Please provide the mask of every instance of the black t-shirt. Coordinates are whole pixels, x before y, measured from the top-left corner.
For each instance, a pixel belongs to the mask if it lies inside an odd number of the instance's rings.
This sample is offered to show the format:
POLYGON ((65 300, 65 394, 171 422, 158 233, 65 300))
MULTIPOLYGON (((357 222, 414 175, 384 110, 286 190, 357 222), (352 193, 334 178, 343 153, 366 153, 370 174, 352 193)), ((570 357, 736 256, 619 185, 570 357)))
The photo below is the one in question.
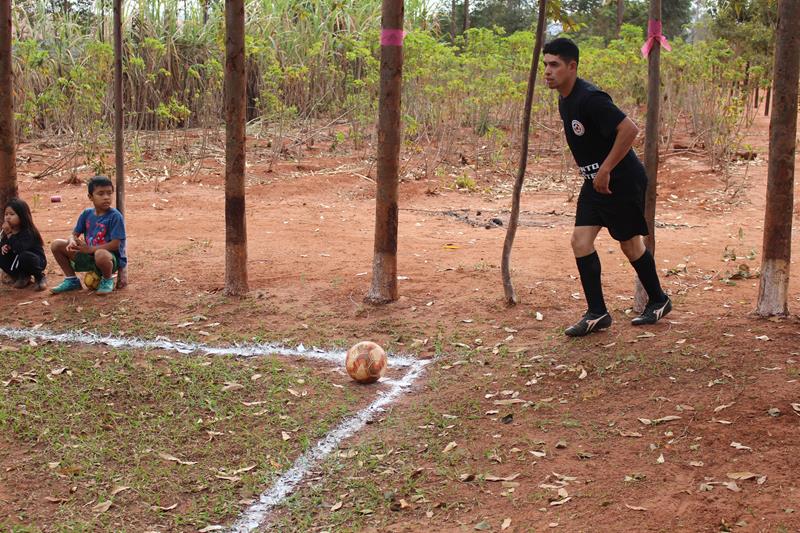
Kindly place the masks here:
POLYGON ((10 253, 18 255, 24 252, 31 252, 37 255, 41 260, 46 262, 45 254, 42 246, 33 234, 29 229, 24 229, 13 235, 8 235, 4 234, 0 240, 0 248, 4 245, 8 244, 11 249, 10 253))
MULTIPOLYGON (((627 117, 613 102, 610 96, 585 80, 578 78, 570 94, 566 97, 559 98, 559 110, 563 123, 568 144, 581 173, 585 179, 583 192, 597 198, 609 199, 609 195, 605 195, 594 191, 591 183, 599 168, 610 152, 616 139, 616 127, 627 117)), ((643 194, 647 184, 646 171, 632 148, 611 172, 610 189, 614 197, 643 194)))

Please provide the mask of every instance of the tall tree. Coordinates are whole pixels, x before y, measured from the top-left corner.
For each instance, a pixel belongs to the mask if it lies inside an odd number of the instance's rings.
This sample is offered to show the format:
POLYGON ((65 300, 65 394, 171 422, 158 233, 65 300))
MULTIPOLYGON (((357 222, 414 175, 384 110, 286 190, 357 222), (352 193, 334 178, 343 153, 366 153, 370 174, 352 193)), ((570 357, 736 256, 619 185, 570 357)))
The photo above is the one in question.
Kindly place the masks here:
POLYGON ((399 156, 401 141, 401 92, 402 88, 404 0, 382 0, 381 56, 378 134, 378 150, 375 233, 372 286, 365 300, 374 304, 388 303, 398 298, 397 280, 398 191, 399 156))
POLYGON ((793 216, 794 176, 797 126, 798 86, 800 79, 800 0, 780 0, 778 8, 778 17, 773 68, 774 78, 770 132, 766 206, 763 239, 761 276, 756 313, 763 316, 788 314, 788 292, 791 256, 791 240, 793 216))
POLYGON ((514 304, 518 302, 511 277, 510 257, 517 228, 520 208, 521 195, 527 163, 531 116, 533 98, 540 56, 543 43, 546 16, 547 0, 539 0, 538 18, 536 34, 536 40, 533 53, 523 114, 521 129, 522 138, 518 168, 512 195, 512 207, 501 259, 501 273, 503 282, 505 299, 507 304, 514 304))
POLYGON ((450 27, 451 44, 455 44, 455 37, 457 32, 456 0, 451 0, 450 27))
POLYGON ((616 0, 616 31, 615 36, 617 39, 620 37, 620 33, 621 27, 623 23, 625 7, 625 0, 616 0))
POLYGON ((0 0, 0 205, 5 205, 6 201, 18 195, 16 168, 14 112, 13 70, 12 47, 12 13, 11 8, 12 0, 0 0))
POLYGON ((469 0, 464 0, 463 7, 464 8, 463 15, 463 24, 462 33, 465 33, 469 29, 470 25, 470 13, 469 0))
MULTIPOLYGON (((645 201, 645 219, 647 223, 649 233, 645 240, 645 246, 655 257, 655 218, 657 191, 657 180, 659 159, 658 146, 658 137, 660 106, 660 56, 662 43, 661 30, 662 23, 661 16, 661 0, 650 0, 649 25, 647 41, 642 51, 648 55, 648 92, 645 133, 645 168, 648 179, 645 201)), ((634 309, 640 311, 644 309, 647 303, 648 297, 643 287, 637 278, 634 302, 634 309)))
POLYGON ((245 15, 244 0, 225 0, 225 48, 226 54, 224 88, 226 127, 225 207, 226 246, 225 293, 229 295, 245 295, 248 290, 247 261, 247 247, 245 199, 245 178, 246 144, 245 134, 246 110, 245 30, 245 15))
MULTIPOLYGON (((115 119, 114 123, 115 139, 116 207, 124 216, 125 210, 124 140, 123 85, 122 57, 123 53, 122 42, 122 0, 114 0, 113 7, 114 37, 114 113, 115 119)), ((119 270, 117 281, 117 288, 124 288, 127 284, 127 267, 119 270)))

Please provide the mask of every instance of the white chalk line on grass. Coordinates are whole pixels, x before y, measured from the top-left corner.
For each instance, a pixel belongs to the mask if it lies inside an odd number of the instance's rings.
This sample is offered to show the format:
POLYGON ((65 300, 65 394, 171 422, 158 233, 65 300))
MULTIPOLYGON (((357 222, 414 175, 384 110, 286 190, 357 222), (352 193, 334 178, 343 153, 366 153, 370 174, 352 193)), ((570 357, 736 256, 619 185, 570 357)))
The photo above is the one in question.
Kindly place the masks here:
POLYGON ((429 361, 416 361, 401 379, 392 381, 392 386, 389 391, 379 392, 380 396, 368 406, 344 421, 326 435, 315 445, 298 458, 289 470, 282 474, 266 492, 262 493, 258 501, 245 510, 229 530, 234 533, 243 533, 252 531, 266 523, 272 510, 286 499, 297 487, 310 470, 322 462, 343 440, 352 436, 361 429, 378 413, 383 411, 385 407, 395 401, 415 383, 422 373, 429 361))
MULTIPOLYGON (((147 340, 134 337, 122 337, 81 331, 57 333, 41 329, 0 327, 0 335, 17 340, 39 339, 52 342, 95 345, 100 344, 116 348, 125 348, 150 350, 155 349, 174 351, 185 354, 198 353, 217 356, 235 356, 244 358, 271 355, 278 355, 286 357, 298 357, 321 360, 332 364, 341 365, 345 358, 346 351, 328 351, 313 347, 309 350, 301 344, 295 348, 270 343, 248 344, 218 347, 200 343, 174 341, 162 336, 151 340, 147 340)), ((411 367, 418 361, 413 358, 400 355, 392 355, 387 358, 392 367, 411 367)))
MULTIPOLYGON (((290 469, 281 475, 268 490, 261 494, 258 501, 243 511, 229 531, 237 533, 250 532, 263 525, 268 520, 270 512, 293 492, 311 469, 318 465, 344 440, 354 435, 387 406, 396 400, 413 385, 422 374, 429 361, 419 360, 404 356, 394 355, 388 358, 391 366, 409 368, 401 379, 385 379, 381 383, 390 387, 388 391, 378 391, 379 397, 362 410, 342 422, 296 460, 290 469)), ((325 351, 318 348, 307 349, 301 345, 296 348, 290 348, 276 344, 252 344, 227 347, 215 347, 204 344, 173 341, 165 337, 158 337, 153 340, 97 334, 88 332, 74 332, 56 333, 41 329, 0 327, 0 336, 18 340, 36 339, 59 343, 106 345, 113 348, 156 349, 175 351, 184 354, 200 353, 210 355, 222 355, 248 357, 275 355, 316 359, 340 365, 345 357, 345 351, 325 351)))

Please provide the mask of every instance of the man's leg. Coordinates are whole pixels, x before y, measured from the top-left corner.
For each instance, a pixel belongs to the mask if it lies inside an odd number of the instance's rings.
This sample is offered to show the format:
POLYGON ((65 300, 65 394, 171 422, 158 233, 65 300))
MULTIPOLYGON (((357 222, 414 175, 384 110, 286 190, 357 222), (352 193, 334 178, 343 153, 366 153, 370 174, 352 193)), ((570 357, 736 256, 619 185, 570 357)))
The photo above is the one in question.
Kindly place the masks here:
POLYGON ((653 324, 672 310, 671 302, 667 295, 663 292, 653 256, 645 247, 642 237, 637 235, 628 240, 620 242, 620 247, 633 266, 641 283, 648 295, 648 303, 643 313, 631 321, 633 325, 653 324))
POLYGON ((567 336, 576 337, 583 336, 595 331, 608 328, 612 322, 611 316, 607 312, 602 292, 601 275, 601 266, 599 258, 594 247, 594 241, 601 228, 600 226, 575 226, 571 242, 588 307, 588 311, 580 321, 565 330, 567 336))
POLYGON ((594 247, 594 242, 601 228, 600 226, 575 226, 571 240, 571 243, 588 307, 589 312, 596 314, 603 314, 607 311, 604 300, 601 281, 601 263, 594 247))

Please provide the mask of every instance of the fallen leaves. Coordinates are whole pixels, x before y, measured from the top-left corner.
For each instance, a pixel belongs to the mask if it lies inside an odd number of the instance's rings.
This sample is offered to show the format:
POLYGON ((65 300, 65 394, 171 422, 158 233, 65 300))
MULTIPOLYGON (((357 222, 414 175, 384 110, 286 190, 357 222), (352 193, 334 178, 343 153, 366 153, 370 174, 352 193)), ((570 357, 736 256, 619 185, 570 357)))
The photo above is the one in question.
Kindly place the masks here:
POLYGON ((445 447, 442 451, 443 455, 448 453, 457 447, 459 445, 454 441, 450 441, 445 447))
POLYGON ((681 419, 681 417, 676 415, 669 415, 664 417, 656 419, 638 418, 641 423, 645 425, 658 425, 664 423, 681 419))
POLYGON ((735 442, 731 442, 730 446, 738 450, 743 450, 752 451, 752 448, 744 445, 738 442, 733 441, 735 442))
POLYGON ((115 496, 120 493, 127 490, 130 490, 130 487, 126 486, 116 485, 112 490, 110 493, 110 496, 115 496))
POLYGON ((158 456, 164 460, 177 463, 183 465, 194 465, 198 463, 195 461, 186 461, 172 455, 162 452, 158 452, 158 456))
POLYGON ((92 511, 97 514, 101 514, 107 512, 113 503, 112 500, 107 500, 97 504, 93 506, 92 511))
POLYGON ((155 505, 151 506, 151 510, 157 511, 161 511, 165 512, 173 510, 178 507, 178 503, 175 503, 169 506, 159 506, 155 505))
POLYGON ((631 510, 638 511, 648 511, 648 509, 644 507, 638 506, 634 506, 627 504, 625 504, 625 507, 631 510))
POLYGON ((492 475, 490 474, 485 476, 485 481, 494 482, 508 482, 513 481, 519 477, 521 473, 515 473, 506 477, 492 475))

